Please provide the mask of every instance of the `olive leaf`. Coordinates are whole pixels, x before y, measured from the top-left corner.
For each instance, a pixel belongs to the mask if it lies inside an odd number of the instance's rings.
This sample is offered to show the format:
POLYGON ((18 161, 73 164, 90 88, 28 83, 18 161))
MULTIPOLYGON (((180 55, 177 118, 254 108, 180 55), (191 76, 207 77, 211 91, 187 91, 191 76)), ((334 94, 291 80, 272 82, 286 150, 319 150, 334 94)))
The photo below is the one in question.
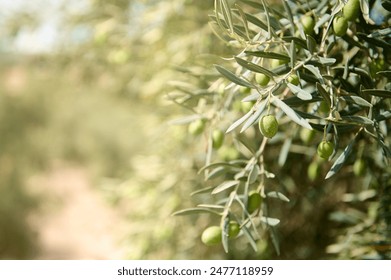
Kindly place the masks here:
POLYGON ((238 64, 247 69, 254 72, 261 73, 271 78, 276 75, 272 71, 268 70, 265 68, 248 61, 245 60, 238 57, 235 57, 235 59, 238 63, 238 64))
POLYGON ((172 215, 175 216, 180 216, 187 215, 198 214, 207 213, 212 214, 221 215, 221 213, 215 211, 207 208, 189 208, 181 210, 180 210, 173 213, 172 215))
POLYGON ((265 100, 261 102, 256 110, 256 112, 249 118, 248 118, 246 122, 243 126, 240 132, 242 133, 243 132, 257 122, 262 113, 266 107, 267 103, 267 100, 265 100))
POLYGON ((350 142, 341 154, 334 163, 327 174, 326 175, 325 179, 328 179, 336 174, 342 167, 346 161, 352 150, 354 143, 355 145, 356 138, 350 141, 350 142))
POLYGON ((304 127, 312 130, 312 128, 308 121, 299 115, 292 109, 282 101, 279 99, 275 97, 274 97, 272 101, 274 105, 282 110, 291 120, 304 127))
POLYGON ((273 191, 266 194, 267 197, 276 198, 286 202, 290 202, 290 201, 285 195, 280 192, 277 191, 273 191))
POLYGON ((215 188, 213 190, 211 193, 212 194, 216 194, 231 188, 238 185, 240 182, 241 181, 233 180, 231 181, 226 181, 219 185, 215 188))
POLYGON ((229 80, 234 83, 242 86, 251 88, 255 88, 254 85, 239 77, 230 71, 223 67, 219 65, 214 65, 215 67, 218 71, 221 74, 229 80))
POLYGON ((294 94, 299 98, 302 100, 310 100, 312 99, 312 95, 298 86, 294 85, 290 83, 287 83, 287 85, 292 92, 294 94))

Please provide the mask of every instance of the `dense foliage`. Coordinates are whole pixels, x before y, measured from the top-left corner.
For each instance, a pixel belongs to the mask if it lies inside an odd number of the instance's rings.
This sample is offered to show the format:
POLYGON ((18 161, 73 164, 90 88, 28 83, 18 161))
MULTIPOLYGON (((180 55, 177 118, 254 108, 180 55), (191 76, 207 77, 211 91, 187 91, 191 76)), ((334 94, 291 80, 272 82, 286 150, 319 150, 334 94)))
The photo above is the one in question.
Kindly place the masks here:
POLYGON ((221 227, 221 243, 227 253, 236 252, 245 242, 266 258, 271 251, 265 248, 271 243, 281 258, 332 258, 334 253, 341 258, 389 258, 391 246, 389 242, 391 232, 389 200, 391 183, 389 161, 391 155, 389 134, 391 113, 390 49, 389 1, 385 1, 380 8, 370 1, 277 1, 277 5, 270 5, 269 1, 236 1, 215 0, 215 12, 210 15, 211 25, 217 36, 225 42, 226 53, 222 59, 208 60, 202 69, 186 70, 199 80, 197 87, 181 84, 181 92, 170 96, 176 103, 191 111, 190 115, 176 121, 177 124, 188 124, 189 133, 195 135, 194 143, 201 142, 204 147, 204 162, 198 160, 199 172, 205 179, 204 187, 193 192, 193 196, 202 196, 200 205, 179 211, 175 215, 210 213, 210 225, 221 227), (238 239, 230 240, 228 230, 232 220, 241 225, 238 239), (216 131, 225 131, 225 137, 218 146, 214 145, 216 131), (262 201, 253 208, 250 193, 256 192, 262 201))

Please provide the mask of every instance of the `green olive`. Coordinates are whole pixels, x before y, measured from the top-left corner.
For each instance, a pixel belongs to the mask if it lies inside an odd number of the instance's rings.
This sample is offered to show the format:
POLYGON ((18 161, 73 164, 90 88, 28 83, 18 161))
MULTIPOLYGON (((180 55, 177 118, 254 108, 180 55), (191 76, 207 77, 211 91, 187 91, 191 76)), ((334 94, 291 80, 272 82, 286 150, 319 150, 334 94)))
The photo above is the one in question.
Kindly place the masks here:
POLYGON ((300 80, 298 76, 295 74, 293 74, 289 76, 287 80, 290 83, 297 86, 300 84, 300 80))
POLYGON ((212 132, 212 145, 214 149, 219 149, 222 145, 224 141, 225 136, 224 132, 218 129, 217 129, 212 132))
POLYGON ((305 16, 302 16, 301 21, 303 28, 304 32, 308 35, 312 35, 314 31, 315 23, 313 17, 307 15, 303 15, 305 16))
POLYGON ((328 112, 329 114, 330 108, 327 102, 325 101, 321 101, 319 107, 319 112, 327 114, 328 112))
POLYGON ((360 0, 348 0, 348 1, 344 6, 342 12, 346 20, 351 21, 355 21, 357 18, 359 14, 360 10, 360 0))
POLYGON ((257 191, 253 191, 249 193, 247 204, 247 210, 250 214, 254 212, 258 209, 259 209, 260 205, 261 205, 262 199, 261 195, 257 191))
POLYGON ((321 141, 323 142, 319 143, 317 150, 318 155, 322 158, 327 159, 333 154, 334 150, 334 144, 330 141, 321 141))
POLYGON ((204 230, 201 236, 201 240, 204 244, 209 246, 216 245, 220 243, 222 239, 222 231, 220 227, 218 226, 210 226, 204 230))
POLYGON ((247 87, 240 87, 239 90, 240 93, 245 94, 249 94, 251 92, 251 88, 247 87))
POLYGON ((338 16, 334 18, 333 23, 333 28, 335 35, 339 36, 343 36, 346 34, 348 27, 348 22, 344 17, 338 16))
POLYGON ((264 74, 260 73, 256 73, 255 78, 256 82, 260 85, 262 86, 266 86, 269 82, 270 81, 270 77, 264 74))
POLYGON ((234 221, 230 221, 229 223, 228 234, 229 238, 233 238, 237 237, 240 231, 240 227, 238 223, 234 221))
POLYGON ((229 146, 222 146, 218 151, 218 155, 222 161, 230 161, 235 160, 239 158, 240 154, 236 148, 229 146))
POLYGON ((310 180, 311 181, 315 181, 318 177, 320 174, 320 167, 318 163, 319 162, 314 161, 309 164, 307 171, 307 175, 310 180))
POLYGON ((263 136, 267 137, 268 138, 273 138, 276 134, 278 131, 278 122, 275 117, 274 115, 266 115, 262 117, 259 122, 259 129, 263 136))
POLYGON ((270 63, 271 70, 272 69, 279 67, 280 65, 284 64, 284 61, 283 60, 273 59, 272 59, 270 63))
POLYGON ((300 131, 300 139, 301 139, 303 143, 308 145, 313 139, 315 135, 315 132, 316 131, 305 128, 302 128, 300 131))
POLYGON ((256 102, 241 102, 241 111, 244 113, 246 113, 250 111, 253 107, 255 103, 256 102))
POLYGON ((353 167, 353 171, 356 176, 363 176, 365 174, 366 170, 366 162, 362 159, 357 159, 354 163, 353 167))
POLYGON ((201 134, 204 131, 205 125, 204 119, 203 121, 201 118, 190 123, 188 127, 188 132, 193 135, 197 135, 201 134))

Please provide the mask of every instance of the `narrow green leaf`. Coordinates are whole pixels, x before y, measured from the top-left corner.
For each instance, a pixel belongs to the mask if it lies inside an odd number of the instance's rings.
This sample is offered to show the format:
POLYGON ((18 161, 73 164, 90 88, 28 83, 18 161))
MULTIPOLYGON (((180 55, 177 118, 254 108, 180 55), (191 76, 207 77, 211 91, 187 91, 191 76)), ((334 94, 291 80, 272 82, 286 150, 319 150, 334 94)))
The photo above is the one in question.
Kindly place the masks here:
POLYGON ((271 237, 273 245, 276 251, 277 255, 280 255, 280 246, 278 237, 275 231, 275 228, 271 227, 269 231, 269 233, 271 237))
POLYGON ((254 164, 249 174, 249 180, 248 178, 250 184, 255 183, 259 175, 259 166, 256 164, 254 164))
POLYGON ((214 65, 215 67, 218 71, 221 74, 225 77, 232 82, 239 85, 251 88, 256 88, 252 84, 237 76, 235 74, 223 67, 218 65, 214 65))
POLYGON ((391 79, 391 71, 380 71, 378 72, 377 73, 377 74, 385 77, 389 79, 391 79))
POLYGON ((246 113, 246 114, 229 126, 226 132, 227 133, 228 133, 234 130, 235 129, 248 119, 253 113, 251 110, 250 111, 246 113))
POLYGON ((272 72, 258 65, 240 58, 239 57, 235 57, 235 59, 238 63, 238 64, 247 69, 254 72, 261 73, 267 76, 272 77, 276 75, 272 72))
POLYGON ((320 83, 316 83, 316 88, 318 92, 323 98, 325 100, 329 107, 331 106, 331 100, 329 94, 323 87, 320 83))
POLYGON ((198 175, 199 174, 208 169, 218 167, 233 168, 237 168, 238 166, 231 163, 223 162, 215 162, 217 163, 212 163, 204 166, 198 171, 198 175))
POLYGON ((258 100, 259 96, 260 96, 258 92, 251 94, 242 99, 241 102, 249 102, 258 100))
POLYGON ((248 129, 250 127, 257 122, 262 113, 266 107, 267 103, 267 100, 265 100, 261 102, 258 107, 254 113, 246 122, 243 126, 240 132, 241 133, 248 129))
POLYGON ((278 225, 280 222, 280 220, 279 219, 267 217, 263 216, 264 217, 260 217, 260 221, 268 225, 273 227, 278 225))
POLYGON ((312 128, 308 121, 300 116, 292 109, 282 101, 279 99, 275 97, 274 97, 272 102, 273 102, 274 105, 279 108, 293 121, 302 126, 311 130, 312 130, 312 128))
POLYGON ((246 226, 245 226, 241 227, 241 228, 243 232, 250 244, 254 251, 256 252, 258 251, 258 247, 257 246, 256 241, 253 236, 249 230, 246 226))
POLYGON ((367 89, 360 91, 363 93, 372 95, 385 98, 391 98, 391 91, 386 90, 374 89, 367 89))
POLYGON ((292 39, 290 46, 290 58, 291 68, 294 68, 295 67, 296 59, 296 46, 294 41, 292 39))
POLYGON ((224 182, 216 187, 212 192, 211 194, 216 194, 221 192, 238 185, 240 182, 241 181, 233 180, 232 181, 228 181, 224 182))
POLYGON ((331 65, 335 64, 336 60, 335 58, 328 58, 322 57, 318 57, 319 62, 322 64, 327 66, 331 66, 331 65))
POLYGON ((207 174, 205 178, 205 180, 210 180, 218 177, 223 175, 227 173, 227 169, 225 167, 221 166, 219 167, 218 167, 212 170, 208 173, 207 174))
POLYGON ((235 2, 235 6, 237 9, 241 18, 243 25, 244 26, 248 42, 249 41, 251 41, 249 27, 248 29, 248 24, 245 13, 244 12, 240 6, 236 3, 235 2))
POLYGON ((391 49, 391 44, 384 40, 376 38, 368 37, 366 34, 362 33, 357 33, 357 37, 358 35, 359 39, 361 39, 375 46, 386 49, 391 49))
POLYGON ((325 179, 328 179, 333 176, 341 169, 343 165, 346 161, 351 152, 356 139, 354 138, 355 139, 351 140, 347 147, 346 147, 342 153, 337 159, 334 163, 329 171, 326 175, 325 179))
POLYGON ((248 55, 252 55, 253 56, 267 58, 280 60, 289 61, 290 59, 290 57, 286 55, 280 53, 261 51, 246 51, 244 52, 248 55))
POLYGON ((310 53, 314 53, 316 49, 317 44, 315 40, 312 36, 308 35, 307 36, 307 41, 306 39, 307 49, 308 49, 310 53))
POLYGON ((250 14, 246 13, 245 12, 246 18, 247 20, 253 24, 257 26, 266 31, 267 31, 267 25, 256 17, 250 14))
POLYGON ((349 103, 354 103, 361 106, 366 107, 372 107, 372 104, 367 101, 364 99, 358 96, 352 95, 348 95, 350 96, 346 96, 340 97, 344 100, 349 103))
POLYGON ((226 0, 220 0, 222 4, 221 7, 222 7, 222 11, 225 21, 228 23, 230 32, 233 33, 234 33, 234 31, 232 19, 232 15, 231 10, 226 0))
POLYGON ((329 14, 324 14, 316 23, 314 27, 315 30, 322 26, 327 22, 328 22, 331 17, 331 15, 329 14))
POLYGON ((290 83, 287 83, 287 85, 292 92, 294 94, 299 98, 303 100, 310 100, 312 99, 312 95, 306 91, 302 89, 298 86, 294 85, 290 83))
POLYGON ((174 216, 181 216, 185 215, 200 214, 207 213, 212 214, 221 215, 220 213, 207 208, 187 208, 189 209, 185 209, 177 211, 172 214, 174 216))
POLYGON ((318 68, 312 65, 306 64, 305 63, 304 68, 306 68, 308 70, 313 74, 314 74, 317 79, 323 84, 324 84, 324 80, 318 68))
POLYGON ((294 43, 304 48, 308 48, 307 47, 306 41, 300 38, 292 36, 286 36, 281 38, 283 39, 283 40, 290 43, 292 41, 296 42, 294 43))
POLYGON ((228 237, 229 235, 229 219, 228 217, 224 217, 224 221, 222 233, 222 244, 225 252, 228 253, 229 249, 228 237))
POLYGON ((280 167, 284 166, 285 163, 288 156, 292 141, 292 139, 290 138, 286 138, 282 147, 280 151, 278 159, 278 163, 280 167))
POLYGON ((342 120, 350 122, 355 123, 362 125, 373 125, 373 121, 367 118, 360 116, 341 116, 342 120))
POLYGON ((190 195, 192 196, 203 193, 207 193, 208 191, 208 193, 215 188, 212 186, 210 187, 206 187, 193 192, 190 195))
POLYGON ((294 34, 295 30, 294 31, 295 24, 293 18, 292 10, 291 9, 289 5, 288 0, 284 0, 283 3, 285 11, 286 11, 287 17, 290 23, 290 30, 291 34, 294 34))
POLYGON ((280 192, 274 191, 267 193, 266 196, 272 198, 276 198, 286 202, 290 202, 290 201, 285 195, 280 192))

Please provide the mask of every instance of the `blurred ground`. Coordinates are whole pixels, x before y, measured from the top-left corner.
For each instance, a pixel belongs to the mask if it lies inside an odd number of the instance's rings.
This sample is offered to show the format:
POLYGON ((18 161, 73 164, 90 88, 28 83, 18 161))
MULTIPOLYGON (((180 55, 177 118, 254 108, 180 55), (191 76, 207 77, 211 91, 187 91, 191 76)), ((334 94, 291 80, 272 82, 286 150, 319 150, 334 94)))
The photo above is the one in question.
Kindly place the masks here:
POLYGON ((30 182, 30 189, 36 193, 44 194, 47 199, 43 200, 39 213, 31 217, 32 228, 38 230, 39 250, 35 259, 123 259, 124 251, 120 244, 127 224, 115 208, 109 206, 97 189, 93 187, 92 183, 86 171, 81 168, 58 165, 48 173, 35 176, 30 182))

